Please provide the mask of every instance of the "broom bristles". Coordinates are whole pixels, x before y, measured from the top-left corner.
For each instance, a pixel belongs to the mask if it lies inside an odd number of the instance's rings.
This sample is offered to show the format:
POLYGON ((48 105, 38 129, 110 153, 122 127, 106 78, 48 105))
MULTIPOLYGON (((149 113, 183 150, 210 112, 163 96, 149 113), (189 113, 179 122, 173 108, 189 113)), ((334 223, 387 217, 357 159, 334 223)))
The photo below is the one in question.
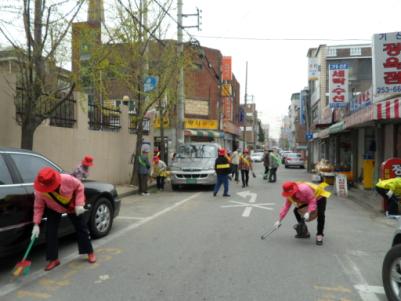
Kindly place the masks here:
POLYGON ((17 267, 13 273, 14 276, 16 277, 20 276, 23 270, 23 267, 19 267, 21 266, 17 267))

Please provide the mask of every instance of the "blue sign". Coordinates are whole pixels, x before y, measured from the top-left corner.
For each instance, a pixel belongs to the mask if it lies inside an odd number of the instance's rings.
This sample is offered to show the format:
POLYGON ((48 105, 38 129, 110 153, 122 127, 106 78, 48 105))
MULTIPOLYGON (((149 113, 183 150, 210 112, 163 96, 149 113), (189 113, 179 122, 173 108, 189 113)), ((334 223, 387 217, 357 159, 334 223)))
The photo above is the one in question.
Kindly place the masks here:
POLYGON ((156 76, 149 76, 145 79, 144 84, 144 92, 150 92, 156 89, 158 82, 158 77, 156 76))
POLYGON ((307 132, 305 135, 306 140, 309 141, 313 140, 313 133, 311 132, 307 132))
POLYGON ((244 122, 245 118, 245 113, 243 109, 241 107, 239 117, 239 122, 242 123, 244 122))

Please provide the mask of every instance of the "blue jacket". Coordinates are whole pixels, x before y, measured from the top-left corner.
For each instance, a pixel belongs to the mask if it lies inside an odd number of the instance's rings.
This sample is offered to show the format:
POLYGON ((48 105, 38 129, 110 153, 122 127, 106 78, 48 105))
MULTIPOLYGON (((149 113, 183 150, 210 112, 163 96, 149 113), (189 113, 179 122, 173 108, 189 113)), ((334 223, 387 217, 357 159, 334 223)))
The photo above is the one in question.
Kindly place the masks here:
POLYGON ((148 156, 144 155, 140 155, 138 158, 138 164, 139 162, 138 169, 138 173, 144 175, 149 174, 151 165, 150 164, 148 156))

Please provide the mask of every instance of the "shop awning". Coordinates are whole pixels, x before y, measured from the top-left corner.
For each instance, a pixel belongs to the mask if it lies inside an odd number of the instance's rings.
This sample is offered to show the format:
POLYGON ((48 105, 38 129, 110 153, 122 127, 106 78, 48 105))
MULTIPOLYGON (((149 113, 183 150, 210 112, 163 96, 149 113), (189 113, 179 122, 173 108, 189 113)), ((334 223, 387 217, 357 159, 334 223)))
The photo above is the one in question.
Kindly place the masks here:
POLYGON ((401 115, 400 112, 400 98, 393 98, 375 104, 374 113, 374 119, 377 120, 399 119, 401 115))
POLYGON ((345 128, 345 126, 344 121, 339 121, 341 122, 338 122, 332 125, 328 128, 329 134, 333 134, 338 133, 344 130, 345 128))
POLYGON ((203 137, 218 138, 224 138, 224 132, 213 131, 209 130, 191 130, 187 129, 184 131, 184 135, 187 136, 203 137))
POLYGON ((345 117, 344 121, 345 127, 346 128, 348 128, 361 125, 368 122, 373 120, 373 105, 370 105, 354 113, 349 116, 345 117))
POLYGON ((318 138, 322 139, 327 138, 328 138, 330 133, 329 132, 329 128, 325 128, 327 129, 322 130, 319 132, 318 133, 318 138))

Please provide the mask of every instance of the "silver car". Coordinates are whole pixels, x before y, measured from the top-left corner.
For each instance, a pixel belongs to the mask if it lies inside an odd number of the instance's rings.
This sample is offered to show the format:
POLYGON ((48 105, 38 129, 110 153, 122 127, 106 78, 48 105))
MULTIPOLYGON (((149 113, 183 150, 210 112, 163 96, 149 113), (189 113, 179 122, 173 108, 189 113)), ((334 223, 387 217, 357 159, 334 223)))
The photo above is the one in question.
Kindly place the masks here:
POLYGON ((219 144, 215 143, 210 143, 194 142, 192 143, 186 143, 178 147, 175 159, 172 162, 170 166, 172 190, 177 190, 182 185, 208 185, 210 186, 215 185, 217 177, 214 169, 215 161, 218 155, 219 144))
POLYGON ((305 168, 305 162, 300 153, 289 153, 287 154, 286 155, 284 161, 285 168, 296 166, 296 167, 305 168))

